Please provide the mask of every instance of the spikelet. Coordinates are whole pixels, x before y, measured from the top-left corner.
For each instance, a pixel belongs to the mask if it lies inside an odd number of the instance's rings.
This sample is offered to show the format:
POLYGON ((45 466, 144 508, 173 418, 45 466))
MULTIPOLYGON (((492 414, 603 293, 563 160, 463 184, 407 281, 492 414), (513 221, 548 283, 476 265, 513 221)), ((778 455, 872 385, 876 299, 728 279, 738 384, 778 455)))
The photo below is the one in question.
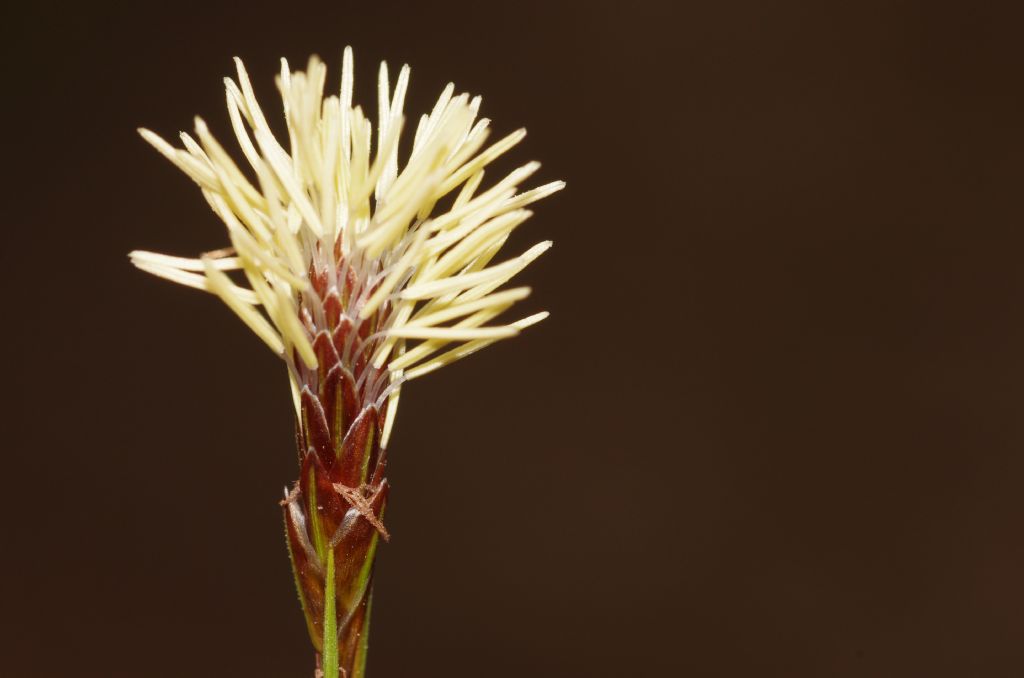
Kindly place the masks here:
POLYGON ((194 136, 181 133, 183 148, 175 148, 153 132, 141 128, 142 137, 198 184, 209 205, 226 226, 231 248, 192 259, 141 251, 131 252, 132 263, 149 273, 217 295, 265 343, 288 362, 295 392, 301 390, 303 368, 315 371, 319 362, 312 345, 318 330, 336 330, 326 306, 332 294, 342 303, 331 311, 352 324, 356 336, 345 357, 361 357, 386 376, 375 381, 375 398, 387 391, 394 404, 401 384, 468 355, 546 317, 543 313, 505 324, 487 324, 508 307, 529 294, 529 289, 497 290, 552 245, 547 240, 499 264, 493 261, 512 231, 532 215, 526 206, 565 187, 561 180, 519 193, 518 186, 539 168, 530 162, 482 191, 484 168, 523 139, 526 130, 518 130, 488 146, 489 120, 476 118, 482 99, 445 88, 431 112, 419 118, 410 155, 399 169, 399 138, 406 126, 402 108, 409 83, 409 67, 403 67, 392 90, 386 63, 380 67, 376 126, 354 102, 352 49, 345 48, 339 95, 324 96, 326 66, 313 56, 305 72, 292 72, 284 59, 277 80, 288 130, 288 149, 275 138, 258 103, 243 63, 236 58, 237 80, 225 79, 228 115, 247 167, 240 168, 198 117, 194 136), (443 199, 458 190, 454 200, 443 199))
POLYGON ((244 66, 236 58, 237 80, 225 79, 228 114, 244 163, 241 168, 197 117, 193 136, 182 132, 180 149, 146 129, 141 136, 197 184, 212 210, 225 223, 230 247, 191 259, 137 250, 129 255, 136 267, 160 277, 217 295, 287 365, 296 415, 299 477, 282 501, 288 547, 300 599, 321 675, 363 678, 377 539, 389 539, 382 519, 389 491, 385 474, 387 446, 403 384, 513 335, 548 316, 544 312, 503 324, 495 319, 530 293, 529 287, 501 287, 552 245, 546 240, 505 261, 494 261, 512 232, 532 215, 526 207, 564 187, 560 181, 523 191, 518 189, 540 166, 532 161, 485 188, 484 168, 521 141, 526 132, 520 129, 487 146, 490 121, 477 118, 481 100, 446 87, 430 113, 419 117, 408 156, 400 167, 400 136, 407 126, 402 112, 410 71, 403 66, 392 89, 386 64, 380 67, 376 125, 353 102, 353 53, 346 47, 339 94, 325 97, 326 67, 314 56, 304 72, 292 72, 284 59, 278 79, 288 137, 286 146, 275 138, 258 103, 244 66))

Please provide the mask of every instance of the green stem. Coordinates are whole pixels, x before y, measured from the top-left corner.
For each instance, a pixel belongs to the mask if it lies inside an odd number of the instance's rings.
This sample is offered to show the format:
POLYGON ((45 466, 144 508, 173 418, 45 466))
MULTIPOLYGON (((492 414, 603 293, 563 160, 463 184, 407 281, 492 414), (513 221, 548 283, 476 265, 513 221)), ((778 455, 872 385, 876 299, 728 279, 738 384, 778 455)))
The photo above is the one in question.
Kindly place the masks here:
POLYGON ((335 577, 335 566, 333 549, 327 549, 327 565, 323 628, 324 632, 323 647, 323 666, 324 678, 338 678, 339 674, 338 640, 336 610, 335 577))

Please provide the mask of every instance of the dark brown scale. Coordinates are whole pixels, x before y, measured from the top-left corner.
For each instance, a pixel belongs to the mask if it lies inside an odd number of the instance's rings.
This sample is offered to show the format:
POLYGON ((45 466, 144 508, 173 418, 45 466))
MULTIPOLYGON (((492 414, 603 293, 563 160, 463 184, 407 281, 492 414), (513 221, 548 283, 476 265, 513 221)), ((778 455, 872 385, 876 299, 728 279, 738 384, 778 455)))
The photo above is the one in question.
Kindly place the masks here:
POLYGON ((367 479, 363 469, 369 469, 368 464, 371 457, 375 457, 374 449, 379 443, 377 432, 377 409, 371 405, 363 410, 350 425, 343 441, 337 464, 333 468, 331 480, 350 487, 360 486, 367 479))
POLYGON ((319 457, 324 466, 329 469, 334 465, 335 457, 331 444, 331 436, 325 412, 318 397, 314 396, 306 387, 301 393, 302 423, 306 431, 307 443, 307 448, 311 448, 319 457))
POLYGON ((342 300, 336 289, 331 289, 324 298, 324 310, 328 325, 327 331, 333 331, 340 321, 343 310, 342 300))
POLYGON ((328 272, 325 266, 319 270, 315 267, 315 263, 310 265, 309 276, 310 282, 317 295, 322 299, 326 296, 328 283, 328 272))
POLYGON ((338 354, 347 360, 346 347, 352 328, 352 321, 347 317, 341 318, 333 332, 332 339, 335 348, 338 354))
POLYGON ((316 336, 313 342, 313 349, 318 361, 318 374, 323 374, 328 373, 335 366, 340 364, 341 360, 338 352, 332 342, 332 339, 327 330, 321 330, 316 336))
POLYGON ((326 378, 322 381, 320 399, 327 418, 330 431, 332 449, 336 458, 341 454, 342 442, 350 422, 345 419, 346 416, 351 417, 356 410, 356 398, 353 376, 340 364, 332 367, 326 378))

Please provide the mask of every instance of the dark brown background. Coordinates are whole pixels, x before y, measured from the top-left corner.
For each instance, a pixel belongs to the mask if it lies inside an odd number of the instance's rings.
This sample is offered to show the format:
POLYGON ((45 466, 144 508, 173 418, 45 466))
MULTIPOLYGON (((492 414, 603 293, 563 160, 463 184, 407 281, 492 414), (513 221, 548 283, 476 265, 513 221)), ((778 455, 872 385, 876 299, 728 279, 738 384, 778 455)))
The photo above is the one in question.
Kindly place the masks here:
POLYGON ((6 676, 309 676, 311 658, 288 570, 277 499, 294 474, 289 394, 280 364, 216 300, 145 276, 129 267, 126 252, 137 247, 189 254, 224 244, 223 230, 192 185, 135 135, 140 124, 171 137, 199 112, 223 136, 228 130, 221 83, 236 54, 246 59, 267 111, 276 111, 272 81, 281 54, 299 68, 311 51, 327 59, 335 83, 345 43, 357 51, 357 98, 372 108, 377 61, 413 64, 410 112, 425 109, 448 80, 480 94, 499 134, 526 124, 531 135, 505 166, 539 158, 542 181, 565 177, 570 189, 540 206, 512 249, 551 236, 557 247, 521 278, 536 288, 524 311, 551 309, 552 319, 527 334, 408 387, 392 443, 391 542, 380 556, 370 667, 372 676, 1024 676, 1024 266, 1022 53, 1019 16, 977 3, 664 3, 625 3, 84 3, 77 9, 41 2, 6 24, 3 246, 7 388, 0 673, 6 676))

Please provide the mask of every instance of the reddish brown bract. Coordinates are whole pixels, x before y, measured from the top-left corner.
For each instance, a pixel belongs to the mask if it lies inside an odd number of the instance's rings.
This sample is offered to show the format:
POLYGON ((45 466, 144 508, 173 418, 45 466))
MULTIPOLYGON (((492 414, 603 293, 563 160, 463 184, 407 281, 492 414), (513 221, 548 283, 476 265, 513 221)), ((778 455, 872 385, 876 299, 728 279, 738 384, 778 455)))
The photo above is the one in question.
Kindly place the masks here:
POLYGON ((319 367, 309 370, 295 355, 293 365, 300 378, 300 417, 296 428, 301 475, 283 504, 289 548, 309 633, 314 646, 322 652, 327 551, 334 553, 337 624, 342 668, 349 672, 358 654, 357 649, 367 619, 377 536, 388 537, 382 521, 388 490, 380 441, 388 400, 379 396, 389 382, 385 370, 374 369, 368 361, 380 340, 373 338, 372 326, 387 309, 383 308, 367 321, 354 320, 345 307, 352 301, 354 280, 343 262, 337 262, 334 281, 327 269, 310 270, 311 289, 303 295, 303 316, 311 335, 319 367), (327 326, 316 326, 318 318, 327 326))

